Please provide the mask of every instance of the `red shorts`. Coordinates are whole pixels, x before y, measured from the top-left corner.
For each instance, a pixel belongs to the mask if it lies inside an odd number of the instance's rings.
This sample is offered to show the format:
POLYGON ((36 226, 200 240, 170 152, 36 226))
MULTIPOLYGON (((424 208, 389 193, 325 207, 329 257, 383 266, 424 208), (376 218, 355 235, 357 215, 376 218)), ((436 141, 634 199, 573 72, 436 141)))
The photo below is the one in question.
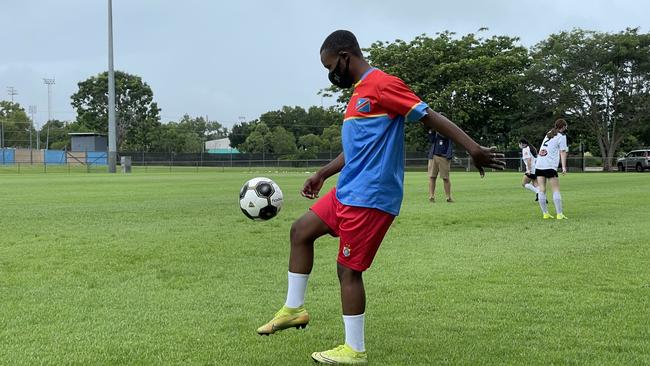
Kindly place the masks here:
POLYGON ((336 197, 336 189, 334 188, 314 204, 310 209, 332 230, 332 235, 340 237, 339 252, 337 262, 356 271, 364 271, 369 268, 388 229, 394 220, 394 216, 377 209, 343 205, 336 197))

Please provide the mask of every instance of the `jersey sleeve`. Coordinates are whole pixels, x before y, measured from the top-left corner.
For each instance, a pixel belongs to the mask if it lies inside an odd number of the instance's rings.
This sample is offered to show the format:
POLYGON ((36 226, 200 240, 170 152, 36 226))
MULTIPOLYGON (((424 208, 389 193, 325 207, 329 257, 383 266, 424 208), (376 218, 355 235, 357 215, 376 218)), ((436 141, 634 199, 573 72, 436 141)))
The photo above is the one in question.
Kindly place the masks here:
POLYGON ((388 111, 398 115, 404 116, 407 122, 413 122, 418 121, 425 116, 428 105, 420 100, 406 84, 401 79, 389 75, 379 89, 379 102, 388 111))
POLYGON ((562 135, 559 140, 559 150, 562 151, 568 151, 568 149, 566 135, 562 135))

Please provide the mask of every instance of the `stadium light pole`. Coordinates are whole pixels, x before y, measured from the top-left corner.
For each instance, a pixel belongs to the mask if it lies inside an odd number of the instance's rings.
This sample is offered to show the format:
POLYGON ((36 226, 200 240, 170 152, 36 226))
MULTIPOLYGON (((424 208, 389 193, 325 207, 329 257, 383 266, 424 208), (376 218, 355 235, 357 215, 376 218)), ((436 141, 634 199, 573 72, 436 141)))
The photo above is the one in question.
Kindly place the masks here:
POLYGON ((49 150, 49 139, 50 129, 50 125, 48 124, 47 132, 46 137, 46 150, 49 150))
MULTIPOLYGON (((35 105, 30 105, 28 108, 29 112, 31 116, 30 137, 30 160, 32 160, 31 154, 32 146, 32 130, 36 130, 34 128, 35 123, 35 118, 34 116, 37 112, 37 106, 35 105)), ((37 133, 36 140, 37 149, 38 151, 40 147, 39 144, 39 138, 38 131, 35 132, 37 133)))
POLYGON ((116 160, 117 156, 116 151, 116 128, 115 93, 115 84, 113 58, 113 37, 112 14, 112 0, 108 0, 108 64, 109 68, 108 73, 108 91, 109 95, 108 108, 108 136, 109 143, 108 152, 108 173, 116 173, 116 160))
POLYGON ((7 91, 9 96, 10 96, 12 104, 14 101, 14 96, 18 95, 18 93, 15 87, 11 86, 9 86, 8 88, 7 86, 7 91))
POLYGON ((55 78, 43 78, 43 81, 46 86, 47 84, 48 92, 48 122, 53 119, 52 118, 52 87, 55 83, 55 78))

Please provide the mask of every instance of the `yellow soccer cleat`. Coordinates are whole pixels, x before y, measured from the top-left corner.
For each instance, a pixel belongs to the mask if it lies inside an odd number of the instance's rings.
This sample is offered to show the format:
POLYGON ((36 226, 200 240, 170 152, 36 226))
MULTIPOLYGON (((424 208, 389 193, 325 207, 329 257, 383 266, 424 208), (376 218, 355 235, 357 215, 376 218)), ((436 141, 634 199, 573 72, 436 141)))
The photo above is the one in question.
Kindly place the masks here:
POLYGON ((356 351, 346 344, 344 344, 333 349, 321 352, 314 352, 311 356, 313 360, 319 363, 328 364, 353 365, 364 365, 368 363, 366 352, 358 352, 356 351))
POLYGON ((563 214, 557 214, 556 219, 559 220, 565 220, 569 218, 567 217, 563 214))
POLYGON ((297 329, 305 328, 309 322, 309 316, 303 305, 302 307, 296 308, 291 308, 284 306, 275 314, 273 319, 256 330, 259 335, 269 335, 281 330, 293 327, 297 329))
POLYGON ((543 219, 552 219, 554 218, 553 215, 549 214, 550 213, 547 213, 543 214, 543 219))

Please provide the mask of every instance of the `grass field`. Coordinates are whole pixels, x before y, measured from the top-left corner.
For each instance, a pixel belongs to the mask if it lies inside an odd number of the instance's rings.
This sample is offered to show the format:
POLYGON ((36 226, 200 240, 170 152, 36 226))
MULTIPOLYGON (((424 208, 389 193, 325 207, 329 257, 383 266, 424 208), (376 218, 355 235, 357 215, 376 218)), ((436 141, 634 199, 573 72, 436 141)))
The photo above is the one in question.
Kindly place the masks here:
MULTIPOLYGON (((328 237, 317 242, 316 259, 307 294, 307 307, 313 319, 306 331, 288 330, 270 337, 256 336, 255 328, 269 319, 285 300, 288 253, 288 233, 291 222, 307 209, 310 202, 297 196, 306 173, 206 172, 119 175, 91 174, 3 174, 0 183, 0 365, 79 364, 309 365, 311 352, 338 346, 343 336, 335 263, 338 241, 328 237), (267 222, 250 222, 238 211, 237 194, 242 182, 258 174, 272 177, 284 189, 285 206, 277 219, 267 222)), ((561 178, 567 221, 543 221, 532 194, 519 186, 519 173, 488 174, 482 181, 477 174, 459 173, 451 175, 457 204, 427 202, 425 173, 407 173, 403 209, 384 242, 372 267, 365 276, 368 297, 366 339, 370 362, 376 365, 482 365, 495 364, 630 365, 650 363, 650 174, 571 174, 561 178)))

